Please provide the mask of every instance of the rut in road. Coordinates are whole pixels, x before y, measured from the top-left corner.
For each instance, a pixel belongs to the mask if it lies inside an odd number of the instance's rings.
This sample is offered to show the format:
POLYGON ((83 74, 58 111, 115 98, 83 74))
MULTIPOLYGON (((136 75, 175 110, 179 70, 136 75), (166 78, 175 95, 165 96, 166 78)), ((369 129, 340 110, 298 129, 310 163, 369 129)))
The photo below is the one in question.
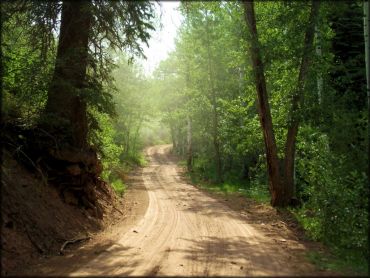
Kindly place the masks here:
POLYGON ((62 273, 54 269, 52 272, 62 275, 118 275, 123 276, 128 275, 151 276, 157 275, 184 276, 196 275, 200 276, 225 275, 231 276, 278 275, 317 275, 314 267, 305 260, 302 256, 305 247, 297 241, 290 242, 290 248, 286 248, 282 243, 248 223, 248 215, 242 215, 184 181, 181 177, 181 170, 171 158, 170 153, 171 145, 149 147, 146 151, 150 161, 149 165, 142 170, 142 176, 149 198, 149 203, 144 217, 131 228, 122 233, 117 241, 105 250, 72 270, 62 273))

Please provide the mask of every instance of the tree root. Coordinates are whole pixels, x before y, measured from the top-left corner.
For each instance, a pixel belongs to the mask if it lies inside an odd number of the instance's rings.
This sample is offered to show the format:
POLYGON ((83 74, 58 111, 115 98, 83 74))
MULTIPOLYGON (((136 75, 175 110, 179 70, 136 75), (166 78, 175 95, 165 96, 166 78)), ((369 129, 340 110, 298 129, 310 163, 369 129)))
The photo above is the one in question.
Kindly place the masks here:
POLYGON ((65 241, 61 247, 59 254, 62 255, 64 255, 64 252, 63 252, 65 248, 68 244, 72 244, 88 240, 92 237, 88 236, 87 237, 79 238, 65 241))
POLYGON ((30 241, 40 254, 44 254, 45 252, 45 251, 31 235, 27 227, 28 226, 25 226, 25 230, 26 234, 30 241))

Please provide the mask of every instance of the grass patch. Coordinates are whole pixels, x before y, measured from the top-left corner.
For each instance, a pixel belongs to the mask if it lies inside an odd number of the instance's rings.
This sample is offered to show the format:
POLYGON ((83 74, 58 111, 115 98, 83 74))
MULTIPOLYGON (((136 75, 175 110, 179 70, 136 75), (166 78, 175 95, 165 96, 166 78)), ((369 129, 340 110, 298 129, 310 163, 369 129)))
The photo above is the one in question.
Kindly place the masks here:
POLYGON ((331 254, 327 254, 319 252, 313 251, 307 253, 307 258, 321 270, 329 270, 339 272, 346 275, 351 275, 368 276, 368 265, 366 259, 362 256, 350 251, 348 252, 340 251, 338 250, 331 254))
POLYGON ((123 180, 117 179, 116 179, 110 183, 112 187, 118 196, 119 195, 121 197, 123 196, 124 192, 125 191, 127 187, 126 186, 122 181, 123 180))
POLYGON ((271 199, 270 194, 268 190, 263 188, 259 186, 254 186, 256 187, 252 187, 245 189, 239 189, 245 196, 254 200, 260 203, 267 204, 269 204, 271 199))
POLYGON ((203 179, 199 174, 192 172, 194 173, 188 173, 188 175, 191 180, 193 184, 195 184, 201 188, 211 192, 215 192, 227 194, 232 193, 240 193, 247 198, 252 199, 260 203, 264 203, 265 204, 270 202, 270 196, 269 192, 267 188, 265 189, 260 186, 252 186, 244 181, 232 180, 221 183, 214 183, 210 181, 203 179))
POLYGON ((179 160, 177 164, 181 167, 186 167, 187 165, 187 164, 186 160, 180 160, 180 162, 179 160))
POLYGON ((135 167, 137 166, 141 167, 145 167, 148 163, 143 152, 139 152, 134 154, 123 155, 121 158, 121 162, 127 172, 131 170, 135 167))

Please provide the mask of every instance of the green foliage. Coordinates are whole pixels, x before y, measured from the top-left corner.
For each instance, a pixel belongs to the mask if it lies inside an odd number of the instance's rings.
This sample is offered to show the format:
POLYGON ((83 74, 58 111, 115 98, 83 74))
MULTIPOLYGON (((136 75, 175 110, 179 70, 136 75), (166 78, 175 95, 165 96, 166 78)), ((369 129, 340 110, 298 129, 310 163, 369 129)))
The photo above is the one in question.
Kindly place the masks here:
POLYGON ((368 195, 367 177, 365 173, 357 170, 348 171, 348 162, 343 155, 339 156, 332 153, 329 146, 328 136, 308 126, 301 130, 300 136, 306 138, 300 140, 297 162, 297 173, 298 191, 299 197, 306 201, 301 209, 296 210, 296 215, 304 227, 312 238, 323 241, 329 245, 341 250, 346 250, 351 254, 351 252, 362 252, 362 256, 367 256, 368 248, 368 205, 367 200, 362 197, 368 195))
MULTIPOLYGON (((262 133, 256 107, 255 86, 247 51, 249 37, 244 20, 243 8, 240 2, 183 2, 180 9, 185 19, 180 29, 175 50, 160 65, 154 75, 155 93, 161 100, 159 107, 163 112, 163 121, 169 126, 174 147, 177 153, 184 157, 187 153, 187 117, 192 119, 192 140, 193 164, 191 176, 194 182, 202 184, 214 191, 230 192, 240 190, 250 197, 263 201, 268 201, 267 170, 262 133), (216 92, 217 136, 219 141, 222 160, 223 183, 215 183, 216 179, 212 122, 212 91, 216 92)), ((295 178, 297 198, 302 202, 302 206, 295 210, 295 214, 312 238, 322 241, 333 248, 347 253, 348 257, 360 254, 364 258, 368 256, 367 225, 368 211, 367 162, 366 115, 364 91, 364 53, 361 16, 359 3, 340 2, 335 8, 328 2, 323 2, 317 19, 314 46, 322 52, 310 52, 311 63, 304 91, 304 103, 296 116, 300 122, 296 148, 295 178)), ((304 42, 304 32, 309 16, 310 4, 306 2, 255 2, 257 26, 264 65, 275 135, 279 152, 279 158, 283 160, 292 96, 296 89, 304 42)))
POLYGON ((126 190, 126 186, 122 181, 122 180, 117 179, 115 180, 114 181, 110 183, 113 188, 118 195, 122 197, 125 190, 126 190))
POLYGON ((355 273, 358 275, 365 276, 368 274, 368 270, 367 263, 366 259, 361 255, 352 253, 348 254, 347 252, 335 252, 331 254, 326 254, 318 252, 309 252, 307 255, 308 259, 322 270, 331 270, 339 272, 344 275, 349 276, 353 275, 355 273))
POLYGON ((38 48, 34 49, 30 43, 33 39, 28 32, 30 28, 23 28, 17 25, 15 20, 11 19, 7 21, 3 20, 2 39, 2 45, 1 45, 3 69, 2 74, 2 116, 4 120, 17 118, 28 125, 34 124, 38 119, 40 113, 46 102, 48 88, 52 73, 55 53, 55 49, 51 46, 45 54, 38 48), (45 55, 45 59, 40 59, 41 55, 45 55))
MULTIPOLYGON (((266 185, 262 186, 258 184, 249 184, 242 180, 235 179, 235 177, 218 184, 208 180, 203 177, 199 171, 195 171, 189 174, 190 178, 193 184, 195 184, 200 187, 211 192, 216 192, 225 194, 232 193, 240 193, 246 197, 253 199, 260 203, 265 203, 265 204, 269 203, 270 199, 269 192, 266 185)), ((185 166, 186 162, 182 162, 183 166, 185 166)))

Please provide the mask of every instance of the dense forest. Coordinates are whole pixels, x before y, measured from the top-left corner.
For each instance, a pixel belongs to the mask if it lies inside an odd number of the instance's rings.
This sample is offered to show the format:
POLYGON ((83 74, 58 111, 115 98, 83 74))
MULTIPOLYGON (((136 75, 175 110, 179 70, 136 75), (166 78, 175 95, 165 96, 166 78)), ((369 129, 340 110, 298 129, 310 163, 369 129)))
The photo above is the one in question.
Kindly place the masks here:
POLYGON ((245 196, 291 212, 311 238, 324 243, 346 260, 364 266, 369 256, 368 230, 369 164, 369 6, 367 1, 273 1, 269 2, 257 1, 181 1, 179 7, 183 20, 177 34, 175 48, 151 75, 145 75, 137 59, 144 56, 142 47, 149 42, 151 32, 159 27, 159 15, 155 14, 154 3, 147 1, 2 1, 1 6, 1 50, 2 108, 1 113, 2 155, 9 153, 29 169, 38 173, 61 192, 72 192, 80 206, 94 208, 98 217, 102 212, 93 189, 107 183, 121 196, 127 187, 121 177, 136 165, 144 166, 146 162, 142 150, 151 145, 171 143, 173 153, 180 157, 192 182, 228 192, 242 192, 245 196))

